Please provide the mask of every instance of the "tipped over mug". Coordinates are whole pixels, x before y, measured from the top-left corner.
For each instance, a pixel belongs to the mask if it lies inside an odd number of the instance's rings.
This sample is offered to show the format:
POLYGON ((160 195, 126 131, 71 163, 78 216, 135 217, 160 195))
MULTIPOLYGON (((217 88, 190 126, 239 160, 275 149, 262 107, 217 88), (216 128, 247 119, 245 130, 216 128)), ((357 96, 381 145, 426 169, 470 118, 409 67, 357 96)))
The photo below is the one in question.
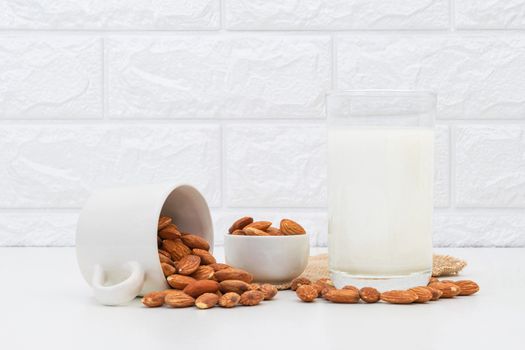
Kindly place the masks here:
POLYGON ((110 305, 124 304, 151 291, 169 289, 158 258, 157 235, 158 220, 161 215, 171 217, 181 231, 190 232, 206 239, 213 248, 213 228, 209 208, 204 198, 197 189, 189 185, 175 185, 157 184, 107 189, 93 193, 81 211, 77 227, 76 242, 76 249, 78 265, 84 278, 92 288, 95 297, 101 304, 110 305))

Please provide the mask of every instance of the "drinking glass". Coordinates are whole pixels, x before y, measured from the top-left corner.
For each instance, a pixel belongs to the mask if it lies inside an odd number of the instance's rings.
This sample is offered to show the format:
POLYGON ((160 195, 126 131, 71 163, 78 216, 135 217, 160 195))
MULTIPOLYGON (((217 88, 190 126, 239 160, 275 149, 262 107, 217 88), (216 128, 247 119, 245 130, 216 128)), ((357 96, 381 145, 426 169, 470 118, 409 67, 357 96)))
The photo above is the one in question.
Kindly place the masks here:
POLYGON ((413 91, 346 91, 327 94, 328 138, 328 202, 329 223, 328 232, 330 273, 334 284, 339 288, 345 285, 353 285, 358 287, 371 286, 380 290, 403 289, 427 284, 431 275, 432 261, 433 166, 434 152, 434 121, 436 97, 433 93, 413 91))

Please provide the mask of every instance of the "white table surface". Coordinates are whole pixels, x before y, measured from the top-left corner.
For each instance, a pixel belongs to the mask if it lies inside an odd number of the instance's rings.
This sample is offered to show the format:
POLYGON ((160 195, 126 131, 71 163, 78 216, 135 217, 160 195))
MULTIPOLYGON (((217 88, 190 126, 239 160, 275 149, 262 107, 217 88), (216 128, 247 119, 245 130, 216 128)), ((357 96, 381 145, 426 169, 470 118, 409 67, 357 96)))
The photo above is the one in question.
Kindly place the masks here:
MULTIPOLYGON (((311 304, 299 302, 292 291, 280 292, 276 299, 255 307, 239 307, 232 309, 215 308, 210 310, 157 308, 149 309, 143 307, 138 299, 126 306, 108 307, 98 305, 92 297, 90 289, 78 272, 74 248, 0 248, 0 349, 166 349, 170 350, 179 349, 358 349, 525 349, 525 249, 437 249, 465 259, 470 262, 461 277, 478 281, 482 289, 477 295, 423 304, 403 305, 375 304, 340 305, 319 300, 311 304)), ((217 248, 216 255, 220 257, 223 251, 217 248)))

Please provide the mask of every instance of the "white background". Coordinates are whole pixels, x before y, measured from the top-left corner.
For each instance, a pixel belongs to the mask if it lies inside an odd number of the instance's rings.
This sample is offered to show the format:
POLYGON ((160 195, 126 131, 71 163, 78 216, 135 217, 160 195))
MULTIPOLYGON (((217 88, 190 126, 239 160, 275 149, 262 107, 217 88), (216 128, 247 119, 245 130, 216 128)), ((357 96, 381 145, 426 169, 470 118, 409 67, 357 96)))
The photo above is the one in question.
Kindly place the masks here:
POLYGON ((117 185, 156 182, 190 182, 202 190, 212 208, 219 243, 225 228, 237 217, 247 214, 275 220, 287 215, 307 227, 314 245, 326 245, 326 181, 324 149, 324 93, 331 89, 431 89, 439 93, 435 185, 435 246, 525 246, 525 0, 274 0, 152 0, 28 1, 0 0, 0 245, 73 245, 77 213, 92 189, 117 185))

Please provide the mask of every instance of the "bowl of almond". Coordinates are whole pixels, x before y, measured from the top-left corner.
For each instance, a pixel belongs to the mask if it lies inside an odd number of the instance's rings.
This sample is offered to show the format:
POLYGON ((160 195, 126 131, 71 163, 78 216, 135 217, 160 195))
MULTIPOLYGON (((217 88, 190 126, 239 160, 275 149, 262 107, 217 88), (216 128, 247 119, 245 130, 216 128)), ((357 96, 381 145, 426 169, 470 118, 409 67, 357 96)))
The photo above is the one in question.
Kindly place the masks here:
POLYGON ((238 267, 251 273, 256 282, 281 283, 288 282, 300 275, 307 266, 309 254, 309 241, 305 229, 298 223, 290 219, 282 219, 277 228, 269 221, 256 221, 251 217, 246 216, 235 221, 229 229, 224 239, 225 259, 227 264, 238 267))

